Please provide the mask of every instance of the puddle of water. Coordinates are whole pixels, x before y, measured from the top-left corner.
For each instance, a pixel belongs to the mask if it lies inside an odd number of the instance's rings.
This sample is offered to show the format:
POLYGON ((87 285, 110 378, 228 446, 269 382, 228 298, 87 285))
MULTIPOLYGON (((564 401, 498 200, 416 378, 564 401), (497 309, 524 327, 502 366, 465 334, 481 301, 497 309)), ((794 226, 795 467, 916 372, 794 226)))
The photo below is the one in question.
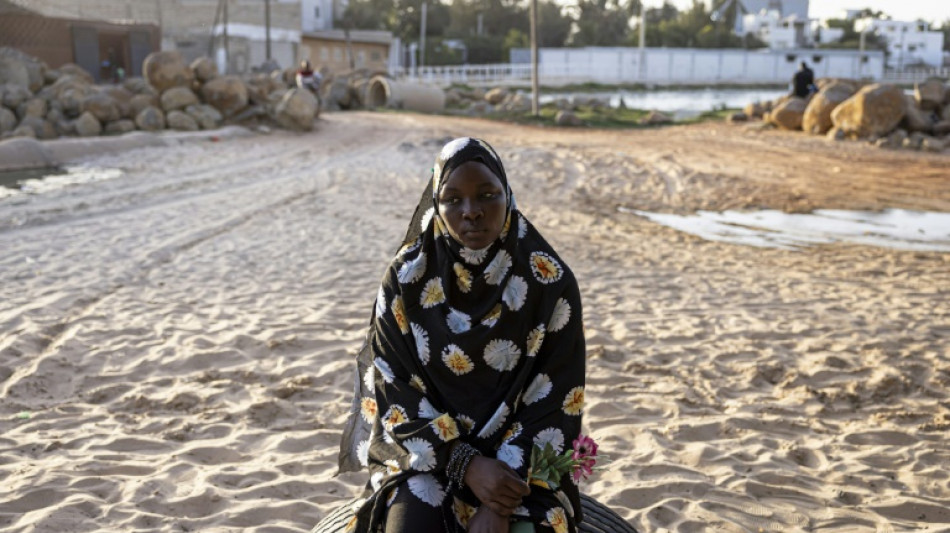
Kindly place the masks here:
POLYGON ((62 168, 21 170, 5 172, 0 172, 0 198, 24 194, 40 194, 73 185, 113 179, 123 176, 121 169, 96 167, 71 166, 62 168))
POLYGON ((708 88, 702 89, 630 91, 625 90, 604 92, 578 93, 552 93, 541 95, 539 99, 542 104, 554 101, 561 98, 572 100, 575 96, 592 97, 608 102, 611 107, 619 107, 622 97, 625 107, 637 109, 657 110, 673 114, 678 119, 695 117, 704 112, 720 108, 741 108, 751 102, 771 100, 789 93, 787 89, 725 89, 708 88))
POLYGON ((817 210, 809 214, 791 214, 776 210, 711 212, 701 211, 691 215, 682 215, 655 213, 620 207, 621 212, 638 215, 660 224, 713 241, 719 241, 752 246, 793 249, 816 244, 849 243, 906 250, 950 252, 950 213, 925 212, 894 209, 877 212, 834 210, 817 210))

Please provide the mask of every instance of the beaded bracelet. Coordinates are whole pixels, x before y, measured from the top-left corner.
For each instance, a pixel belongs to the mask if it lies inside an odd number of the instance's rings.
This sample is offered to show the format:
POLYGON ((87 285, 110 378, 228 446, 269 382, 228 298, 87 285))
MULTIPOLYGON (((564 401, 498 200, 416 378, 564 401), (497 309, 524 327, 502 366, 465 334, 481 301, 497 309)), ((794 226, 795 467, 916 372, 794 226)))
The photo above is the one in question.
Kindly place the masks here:
POLYGON ((474 456, 481 455, 477 449, 467 443, 461 442, 455 446, 447 466, 446 472, 450 485, 454 485, 460 491, 464 486, 464 477, 468 466, 474 456))

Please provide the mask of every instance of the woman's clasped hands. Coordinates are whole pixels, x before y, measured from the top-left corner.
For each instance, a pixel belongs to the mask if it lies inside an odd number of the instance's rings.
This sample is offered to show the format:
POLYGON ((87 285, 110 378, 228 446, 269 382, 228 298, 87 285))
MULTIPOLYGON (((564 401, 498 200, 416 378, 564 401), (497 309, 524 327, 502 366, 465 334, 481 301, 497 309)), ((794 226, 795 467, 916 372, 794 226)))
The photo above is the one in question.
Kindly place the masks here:
POLYGON ((468 532, 473 533, 509 533, 509 518, 522 503, 522 498, 530 493, 529 485, 519 477, 517 473, 502 461, 478 455, 472 459, 465 473, 464 482, 472 491, 482 504, 468 524, 468 532))

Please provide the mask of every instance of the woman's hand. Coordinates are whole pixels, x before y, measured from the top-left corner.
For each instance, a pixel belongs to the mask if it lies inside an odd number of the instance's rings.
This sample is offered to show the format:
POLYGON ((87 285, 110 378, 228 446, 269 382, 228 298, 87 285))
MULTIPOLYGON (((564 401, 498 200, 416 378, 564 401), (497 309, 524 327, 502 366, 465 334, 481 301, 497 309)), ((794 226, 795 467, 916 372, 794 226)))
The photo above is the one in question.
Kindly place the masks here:
POLYGON ((467 533, 509 533, 509 521, 507 517, 497 514, 488 507, 483 504, 469 521, 467 529, 467 533))
POLYGON ((507 519, 521 503, 523 497, 530 493, 530 489, 527 483, 520 478, 517 473, 506 464, 499 460, 477 455, 470 462, 464 476, 464 482, 473 492, 483 504, 482 508, 488 507, 496 514, 507 519))

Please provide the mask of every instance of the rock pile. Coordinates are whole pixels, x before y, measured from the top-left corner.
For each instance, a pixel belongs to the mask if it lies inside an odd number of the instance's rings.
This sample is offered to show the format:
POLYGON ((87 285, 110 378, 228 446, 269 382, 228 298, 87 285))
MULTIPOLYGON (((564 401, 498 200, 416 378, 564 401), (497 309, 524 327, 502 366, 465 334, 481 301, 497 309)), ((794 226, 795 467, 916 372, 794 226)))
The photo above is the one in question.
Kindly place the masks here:
POLYGON ((200 58, 187 65, 178 52, 158 52, 148 55, 143 64, 144 78, 130 78, 120 85, 95 85, 93 77, 76 65, 68 64, 53 70, 37 59, 11 48, 0 48, 0 139, 23 136, 44 139, 75 135, 84 137, 128 132, 133 130, 154 131, 169 129, 188 131, 217 128, 226 123, 266 122, 297 130, 310 130, 320 110, 315 97, 309 93, 292 87, 292 74, 289 83, 284 72, 276 71, 271 75, 258 75, 246 80, 233 76, 219 76, 214 62, 208 58, 200 58))
MULTIPOLYGON (((470 116, 479 116, 495 112, 518 113, 531 112, 531 97, 527 92, 500 87, 490 89, 453 87, 446 91, 446 106, 462 114, 470 116)), ((553 103, 560 116, 565 117, 562 121, 556 120, 558 124, 570 125, 581 124, 573 114, 581 107, 600 108, 610 107, 608 101, 595 97, 576 96, 570 99, 564 98, 557 99, 553 103)))
POLYGON ((914 95, 908 95, 899 87, 887 84, 863 84, 854 80, 840 79, 818 79, 818 92, 805 99, 786 95, 774 101, 747 105, 742 113, 750 118, 761 118, 767 123, 786 130, 802 130, 811 134, 824 135, 830 140, 866 140, 880 147, 891 148, 906 148, 938 152, 950 149, 950 88, 944 80, 932 78, 916 85, 914 95))

